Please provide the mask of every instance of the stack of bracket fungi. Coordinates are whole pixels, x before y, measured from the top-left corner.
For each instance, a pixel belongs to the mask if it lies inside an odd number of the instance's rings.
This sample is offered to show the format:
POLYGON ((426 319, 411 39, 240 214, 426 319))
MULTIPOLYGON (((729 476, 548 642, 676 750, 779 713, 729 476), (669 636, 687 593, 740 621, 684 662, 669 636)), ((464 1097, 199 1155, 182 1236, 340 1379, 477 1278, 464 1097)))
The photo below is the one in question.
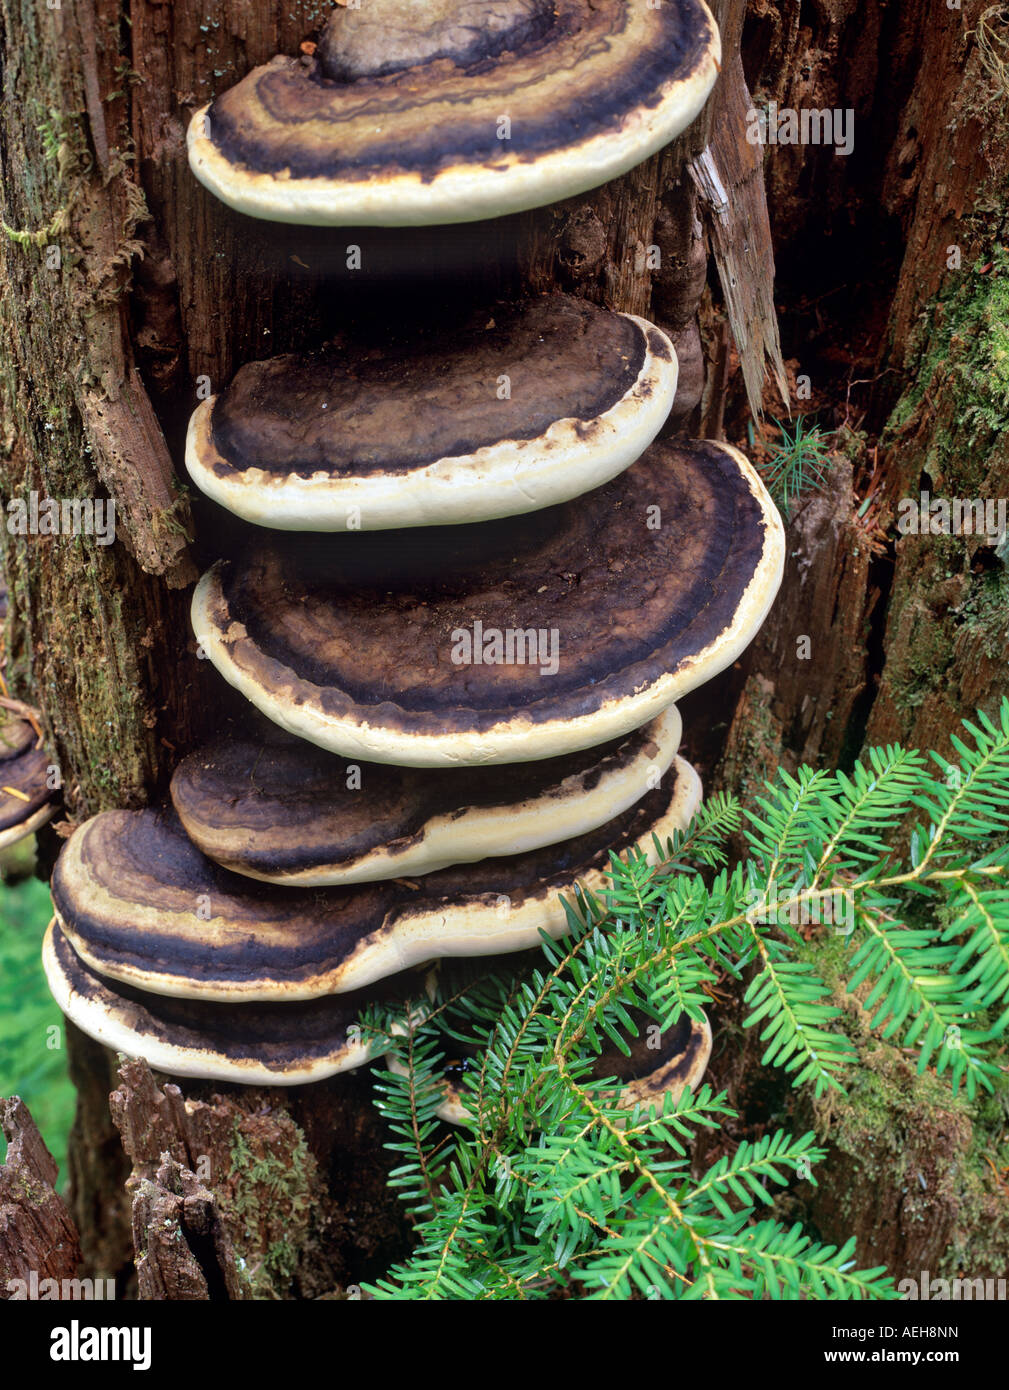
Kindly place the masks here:
MULTIPOLYGON (((67 841, 52 880, 56 917, 44 946, 49 983, 63 1008, 84 1031, 175 1074, 283 1085, 315 1080, 367 1060, 354 1023, 364 1000, 417 996, 415 969, 441 957, 514 953, 566 929, 563 903, 579 883, 598 892, 611 854, 639 848, 653 862, 699 806, 699 778, 677 753, 681 724, 673 701, 728 666, 757 631, 780 583, 784 539, 777 514, 748 462, 728 445, 659 440, 676 391, 677 361, 668 337, 647 321, 559 294, 483 306, 471 316, 251 364, 192 417, 185 462, 198 487, 248 524, 249 543, 205 573, 193 598, 192 621, 203 652, 249 703, 246 727, 189 757, 175 771, 170 808, 102 813, 67 841)), ((334 13, 311 59, 277 58, 194 117, 189 152, 195 174, 230 205, 258 217, 338 225, 447 223, 527 208, 600 184, 667 144, 697 114, 717 74, 718 33, 700 0, 632 4, 567 0, 371 0, 334 13)), ((638 1100, 700 1079, 711 1043, 707 1028, 682 1023, 662 1057, 599 1061, 638 1100)))

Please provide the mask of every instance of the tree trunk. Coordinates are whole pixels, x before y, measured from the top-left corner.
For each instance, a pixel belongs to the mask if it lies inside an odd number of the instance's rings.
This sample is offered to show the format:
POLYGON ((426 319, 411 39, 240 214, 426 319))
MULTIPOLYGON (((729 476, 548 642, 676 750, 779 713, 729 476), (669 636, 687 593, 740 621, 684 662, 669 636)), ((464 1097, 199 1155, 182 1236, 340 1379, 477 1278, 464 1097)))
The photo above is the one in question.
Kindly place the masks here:
MULTIPOLYGON (((985 0, 963 0, 962 10, 912 1, 867 9, 844 0, 822 0, 816 6, 751 4, 743 54, 756 105, 773 100, 781 107, 853 110, 855 147, 847 158, 824 146, 769 146, 765 160, 789 375, 809 375, 813 399, 795 405, 837 429, 835 468, 827 488, 804 499, 792 514, 784 591, 722 704, 700 759, 719 781, 741 790, 780 764, 835 763, 873 744, 897 741, 949 753, 949 736, 980 707, 992 713, 1007 690, 1009 591, 994 545, 978 537, 901 536, 895 527, 901 498, 1005 498, 1009 492, 1009 396, 1003 359, 989 357, 1006 333, 1005 265, 996 259, 1009 214, 1009 124, 1005 68, 1009 26, 985 0)), ((747 448, 741 411, 727 409, 728 435, 747 448)), ((707 692, 684 704, 685 725, 693 706, 713 709, 707 692)), ((780 403, 768 389, 768 408, 779 414, 780 403)))
MULTIPOLYGON (((992 715, 1009 690, 1009 576, 990 537, 900 534, 901 499, 1009 498, 1009 397, 1004 352, 1009 326, 1008 266, 1000 254, 1009 215, 1009 120, 1005 66, 1009 34, 1003 8, 966 0, 960 9, 910 0, 891 6, 860 6, 844 0, 750 4, 743 59, 757 104, 854 110, 855 136, 851 156, 803 146, 768 147, 764 167, 774 232, 778 301, 789 381, 809 375, 812 400, 795 404, 837 430, 832 475, 792 509, 785 583, 769 619, 735 676, 682 702, 688 739, 707 729, 694 753, 712 783, 750 796, 781 765, 843 765, 871 745, 896 742, 950 753, 950 737, 979 707, 992 715)), ((734 1046, 742 1016, 734 999, 713 1021, 717 1043, 709 1077, 740 1110, 739 1137, 752 1137, 768 1114, 791 1108, 795 1131, 815 1126, 830 1157, 789 1213, 838 1245, 854 1234, 859 1264, 885 1264, 897 1276, 1004 1275, 1009 1256, 1004 1190, 985 1157, 1001 1143, 1001 1104, 966 1106, 928 1076, 918 1078, 903 1052, 866 1034, 842 990, 836 995, 860 1059, 847 1099, 814 1103, 766 1074, 753 1036, 734 1046)), ((737 388, 725 414, 729 438, 748 447, 737 388)), ((767 408, 777 415, 781 405, 769 386, 767 408)))
POLYGON ((24 1104, 16 1097, 0 1106, 0 1126, 8 1142, 7 1160, 0 1168, 0 1288, 5 1298, 13 1294, 12 1280, 22 1284, 22 1299, 28 1296, 31 1281, 53 1280, 58 1285, 74 1276, 81 1256, 77 1233, 65 1205, 54 1189, 58 1169, 24 1104))
MULTIPOLYGON (((951 562, 916 540, 891 541, 895 502, 927 472, 951 497, 1005 489, 1005 457, 994 420, 965 418, 980 367, 958 325, 978 314, 982 278, 969 269, 1006 218, 1005 95, 978 29, 980 2, 955 11, 906 0, 866 15, 850 0, 717 2, 724 49, 722 77, 703 115, 672 147, 605 188, 547 209, 491 223, 437 230, 313 229, 265 223, 234 214, 197 185, 186 166, 185 131, 191 111, 279 52, 294 53, 320 23, 316 5, 82 0, 52 10, 34 0, 0 0, 0 50, 4 71, 0 315, 6 496, 116 497, 120 538, 110 547, 3 536, 11 601, 8 672, 16 693, 40 708, 71 825, 104 807, 143 804, 164 794, 170 769, 237 704, 197 656, 188 623, 188 587, 220 543, 220 516, 178 486, 184 430, 201 384, 217 391, 244 361, 345 339, 375 313, 424 313, 453 295, 461 302, 557 287, 653 318, 675 338, 682 384, 668 429, 725 435, 748 450, 746 400, 781 415, 786 382, 808 373, 820 417, 847 427, 829 484, 791 517, 789 571, 782 597, 755 648, 731 671, 683 704, 686 752, 713 784, 743 789, 780 762, 834 762, 858 751, 866 735, 944 744, 959 717, 1005 690, 1006 636, 990 609, 991 555, 978 545, 951 562), (760 149, 746 142, 747 79, 757 102, 855 108, 857 141, 851 158, 801 146, 764 152, 775 247, 768 228, 760 149), (785 369, 779 354, 775 301, 783 308, 785 369), (961 271, 944 269, 952 243, 962 246, 961 271), (950 357, 935 361, 936 334, 950 343, 950 357)), ((379 1271, 407 1242, 398 1202, 385 1193, 380 1131, 364 1073, 288 1091, 166 1083, 115 1059, 71 1028, 67 1043, 80 1101, 71 1150, 73 1205, 89 1273, 132 1280, 131 1224, 168 1220, 186 1239, 174 1264, 149 1245, 139 1281, 146 1297, 334 1296, 379 1271), (289 1180, 272 1207, 247 1179, 249 1155, 285 1154, 289 1180), (140 1142, 149 1131, 171 1159, 140 1142)))

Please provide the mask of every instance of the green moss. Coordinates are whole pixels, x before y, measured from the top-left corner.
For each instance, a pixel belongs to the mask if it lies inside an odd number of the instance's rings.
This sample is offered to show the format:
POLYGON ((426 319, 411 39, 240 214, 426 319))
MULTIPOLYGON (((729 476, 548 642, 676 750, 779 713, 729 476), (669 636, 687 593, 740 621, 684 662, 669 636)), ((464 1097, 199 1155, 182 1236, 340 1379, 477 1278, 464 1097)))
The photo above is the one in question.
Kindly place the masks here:
POLYGON ((907 365, 914 375, 892 413, 883 436, 884 447, 897 445, 901 430, 913 420, 927 399, 931 404, 940 391, 950 392, 954 400, 949 431, 936 422, 924 469, 935 478, 952 478, 966 495, 977 489, 985 477, 985 450, 964 451, 963 442, 976 443, 986 435, 997 436, 1009 431, 1009 249, 996 244, 986 262, 979 261, 966 271, 951 275, 942 294, 927 308, 909 346, 907 365))
POLYGON ((959 689, 966 673, 974 671, 978 662, 985 659, 999 666, 1009 655, 1009 572, 999 565, 976 573, 969 547, 961 537, 929 536, 919 552, 918 561, 892 600, 898 638, 891 641, 886 674, 889 693, 899 711, 906 715, 945 689, 954 708, 960 705, 959 689))
POLYGON ((193 541, 187 521, 182 519, 180 513, 188 513, 188 490, 180 486, 176 489, 177 496, 170 506, 153 512, 151 516, 151 532, 156 536, 167 534, 181 535, 188 543, 193 541))
MULTIPOLYGON (((129 285, 137 228, 147 216, 142 191, 130 172, 129 130, 122 119, 109 120, 109 167, 101 180, 95 174, 79 64, 70 65, 51 41, 52 20, 43 7, 23 7, 23 50, 38 59, 24 65, 22 90, 8 120, 9 176, 0 244, 0 311, 8 346, 0 366, 0 407, 7 496, 24 495, 34 488, 52 496, 89 497, 104 489, 98 478, 116 481, 121 465, 84 403, 114 388, 121 368, 116 345, 121 334, 119 301, 129 285), (59 245, 61 265, 49 269, 43 259, 47 244, 59 245)), ((0 547, 11 600, 7 633, 7 680, 12 693, 40 708, 52 726, 49 745, 62 766, 70 814, 77 816, 139 800, 161 755, 153 710, 134 693, 156 685, 145 643, 150 607, 137 600, 137 566, 127 552, 131 543, 96 549, 82 540, 49 546, 3 531, 0 547)), ((172 549, 173 515, 165 526, 165 549, 172 549)), ((114 23, 98 41, 117 37, 114 23)))
MULTIPOLYGON (((933 1274, 953 1276, 962 1271, 1004 1269, 1009 1253, 1009 1073, 1003 1072, 993 1091, 968 1100, 964 1091, 954 1096, 947 1080, 930 1070, 918 1075, 914 1057, 871 1032, 868 1013, 844 990, 851 950, 843 937, 830 934, 805 944, 799 954, 815 966, 844 1012, 838 1022, 850 1038, 859 1058, 846 1077, 846 1094, 834 1093, 809 1101, 819 1137, 863 1171, 870 1183, 914 1193, 920 1184, 924 1153, 933 1167, 928 1174, 928 1191, 941 1186, 945 1201, 955 1205, 954 1235, 933 1274), (944 1142, 931 1144, 928 1137, 934 1134, 944 1142)), ((831 1199, 853 1224, 861 1213, 844 1210, 854 1199, 835 1183, 831 1199)), ((868 984, 857 991, 860 997, 868 991, 868 984)))
POLYGON ((307 1229, 310 1211, 311 1178, 314 1164, 302 1132, 291 1122, 291 1134, 282 1136, 284 1143, 271 1150, 255 1134, 252 1116, 247 1130, 236 1116, 232 1134, 230 1175, 222 1191, 222 1209, 234 1242, 238 1265, 248 1283, 251 1297, 261 1299, 284 1297, 296 1267, 301 1236, 307 1229))
POLYGON ((1009 1080, 1004 1078, 993 1095, 987 1096, 976 1105, 972 1140, 962 1175, 964 1218, 948 1253, 945 1272, 954 1272, 959 1268, 969 1266, 997 1269, 1006 1268, 1009 1243, 1009 1080))
POLYGON ((737 730, 733 742, 733 751, 726 755, 722 764, 721 779, 725 788, 732 791, 747 805, 754 805, 756 797, 763 793, 765 780, 772 778, 781 760, 781 733, 771 709, 773 688, 769 682, 758 678, 748 681, 746 691, 746 708, 747 720, 744 728, 737 730))
POLYGON ((976 635, 986 655, 995 661, 1003 655, 1009 635, 1009 571, 999 569, 988 571, 973 584, 967 599, 957 611, 960 621, 976 635))
POLYGON ((298 1251, 286 1237, 271 1243, 264 1256, 264 1265, 271 1277, 271 1281, 280 1286, 289 1282, 296 1268, 298 1257, 298 1251))
POLYGON ((955 647, 953 634, 946 626, 936 621, 927 612, 923 612, 915 626, 913 637, 900 664, 892 663, 889 674, 894 700, 900 710, 906 712, 920 706, 934 690, 937 682, 949 668, 953 660, 955 647))

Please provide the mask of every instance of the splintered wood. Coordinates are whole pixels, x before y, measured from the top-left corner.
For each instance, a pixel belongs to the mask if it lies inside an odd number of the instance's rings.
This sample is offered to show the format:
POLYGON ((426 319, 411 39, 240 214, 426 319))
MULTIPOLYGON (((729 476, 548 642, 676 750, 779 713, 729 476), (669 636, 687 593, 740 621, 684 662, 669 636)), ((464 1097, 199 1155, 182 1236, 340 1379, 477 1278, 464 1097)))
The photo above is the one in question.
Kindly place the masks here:
POLYGON ((8 1141, 7 1162, 0 1166, 0 1299, 28 1298, 32 1288, 36 1298, 45 1292, 44 1281, 53 1280, 58 1285, 74 1276, 82 1258, 77 1231, 64 1202, 54 1189, 58 1170, 27 1108, 18 1096, 0 1103, 0 1124, 8 1141))

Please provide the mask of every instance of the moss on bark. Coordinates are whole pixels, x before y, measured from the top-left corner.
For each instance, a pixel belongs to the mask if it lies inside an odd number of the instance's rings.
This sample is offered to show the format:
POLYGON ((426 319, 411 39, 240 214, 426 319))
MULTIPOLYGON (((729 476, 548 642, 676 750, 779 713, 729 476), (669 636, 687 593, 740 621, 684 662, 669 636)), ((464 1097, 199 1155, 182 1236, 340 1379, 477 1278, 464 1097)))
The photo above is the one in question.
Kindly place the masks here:
POLYGON ((963 1092, 955 1097, 947 1080, 927 1071, 919 1076, 913 1054, 883 1040, 869 1028, 869 1014, 843 989, 845 942, 839 935, 812 942, 805 953, 830 986, 859 1060, 846 1079, 847 1095, 832 1091, 820 1098, 805 1094, 798 1108, 800 1120, 808 1119, 829 1152, 826 1162, 817 1169, 817 1187, 805 1184, 801 1194, 810 1218, 825 1238, 839 1243, 855 1235, 860 1264, 885 1264, 894 1277, 918 1279, 924 1269, 943 1277, 1004 1277, 1009 1261, 1009 1076, 999 1080, 995 1092, 969 1100, 963 1092))

